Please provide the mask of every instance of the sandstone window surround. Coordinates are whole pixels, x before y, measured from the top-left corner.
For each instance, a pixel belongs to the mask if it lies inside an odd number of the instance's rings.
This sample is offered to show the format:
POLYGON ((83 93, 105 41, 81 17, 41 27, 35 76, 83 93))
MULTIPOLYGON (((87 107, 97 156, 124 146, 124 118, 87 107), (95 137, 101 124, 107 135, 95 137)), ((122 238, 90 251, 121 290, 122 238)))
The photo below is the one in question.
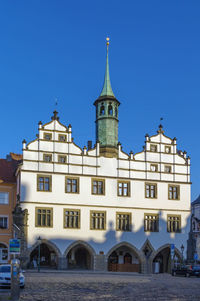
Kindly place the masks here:
POLYGON ((145 198, 150 198, 154 199, 152 198, 157 198, 157 184, 153 183, 145 183, 145 198))
POLYGON ((90 211, 90 230, 106 230, 106 212, 104 211, 90 211))
POLYGON ((165 146, 165 153, 169 153, 167 154, 171 153, 171 147, 169 146, 165 146))
POLYGON ((123 212, 116 212, 116 230, 119 231, 131 231, 131 213, 123 212))
POLYGON ((67 161, 67 157, 64 155, 58 155, 58 162, 61 163, 65 164, 67 161))
POLYGON ((144 217, 144 231, 147 232, 159 232, 159 215, 157 214, 146 214, 145 212, 144 217))
POLYGON ((169 184, 168 187, 168 199, 171 200, 180 200, 180 186, 178 185, 173 185, 169 184))
POLYGON ((157 149, 157 145, 155 144, 150 144, 150 151, 153 152, 157 152, 158 150, 157 149))
POLYGON ((64 209, 64 228, 73 229, 79 229, 80 227, 80 210, 78 209, 64 209))
POLYGON ((105 195, 105 180, 103 179, 99 179, 93 178, 91 179, 92 183, 91 182, 92 189, 91 193, 95 195, 105 195))
POLYGON ((157 172, 158 170, 158 164, 150 164, 150 170, 153 172, 157 172))
POLYGON ((118 181, 118 196, 130 197, 128 196, 130 196, 130 182, 128 181, 118 181))
POLYGON ((52 154, 43 154, 43 161, 46 162, 52 162, 52 154))
POLYGON ((39 175, 38 173, 37 178, 37 191, 51 192, 52 190, 52 176, 50 175, 39 175))
POLYGON ((167 215, 167 232, 171 232, 180 233, 181 231, 181 216, 179 215, 167 215))
POLYGON ((9 203, 9 192, 0 192, 0 204, 3 205, 1 204, 5 205, 8 205, 9 203))
POLYGON ((75 177, 70 177, 66 176, 65 179, 65 192, 68 193, 79 193, 79 178, 75 177))
POLYGON ((43 136, 44 140, 47 140, 48 141, 52 140, 52 133, 44 133, 43 136))
POLYGON ((36 207, 35 210, 35 226, 38 227, 53 227, 53 208, 45 207, 36 207))
POLYGON ((58 140, 61 142, 66 142, 67 140, 67 136, 63 134, 59 134, 58 136, 58 140))
POLYGON ((171 166, 167 165, 165 165, 164 168, 165 173, 171 173, 172 170, 171 166))

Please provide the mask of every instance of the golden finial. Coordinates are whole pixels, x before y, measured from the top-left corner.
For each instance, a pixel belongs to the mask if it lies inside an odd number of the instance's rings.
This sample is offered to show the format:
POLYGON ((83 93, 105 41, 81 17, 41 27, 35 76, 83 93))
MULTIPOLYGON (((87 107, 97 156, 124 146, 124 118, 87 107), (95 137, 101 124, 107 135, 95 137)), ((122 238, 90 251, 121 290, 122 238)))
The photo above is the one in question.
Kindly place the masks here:
POLYGON ((106 39, 107 43, 106 41, 107 46, 109 46, 109 42, 110 38, 108 36, 106 39))

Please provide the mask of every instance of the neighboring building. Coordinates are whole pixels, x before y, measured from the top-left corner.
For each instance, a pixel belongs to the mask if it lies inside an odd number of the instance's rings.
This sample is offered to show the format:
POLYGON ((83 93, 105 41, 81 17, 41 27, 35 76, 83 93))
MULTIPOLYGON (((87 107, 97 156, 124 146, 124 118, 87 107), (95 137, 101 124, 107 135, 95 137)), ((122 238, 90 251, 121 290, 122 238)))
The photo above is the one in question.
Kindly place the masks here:
POLYGON ((200 261, 200 194, 199 196, 196 200, 192 202, 192 209, 191 222, 191 226, 189 235, 188 246, 188 256, 187 256, 190 261, 192 261, 196 260, 200 261), (195 257, 196 255, 196 259, 195 257))
POLYGON ((24 265, 35 266, 38 256, 39 245, 40 245, 41 265, 62 268, 83 268, 99 270, 152 272, 154 262, 160 262, 160 272, 167 272, 170 268, 170 245, 175 243, 175 255, 178 261, 181 257, 180 248, 182 244, 186 247, 187 238, 189 230, 190 204, 190 159, 185 152, 178 152, 176 138, 172 139, 165 135, 161 124, 155 136, 145 135, 145 145, 140 153, 132 154, 126 154, 118 141, 118 112, 120 103, 115 97, 110 84, 107 48, 107 58, 105 80, 101 95, 94 103, 96 110, 96 143, 93 149, 90 144, 82 149, 74 143, 72 136, 72 127, 63 125, 59 120, 58 114, 55 110, 51 121, 44 125, 40 121, 37 138, 28 144, 23 140, 23 164, 18 168, 17 177, 19 185, 20 205, 15 215, 17 225, 21 227, 21 236, 23 248, 21 258, 24 265))
POLYGON ((13 238, 13 227, 12 212, 15 207, 16 203, 16 180, 15 173, 17 166, 22 159, 22 156, 13 153, 9 153, 11 154, 7 156, 7 159, 0 159, 0 263, 7 263, 10 259, 8 247, 9 245, 9 239, 13 238))

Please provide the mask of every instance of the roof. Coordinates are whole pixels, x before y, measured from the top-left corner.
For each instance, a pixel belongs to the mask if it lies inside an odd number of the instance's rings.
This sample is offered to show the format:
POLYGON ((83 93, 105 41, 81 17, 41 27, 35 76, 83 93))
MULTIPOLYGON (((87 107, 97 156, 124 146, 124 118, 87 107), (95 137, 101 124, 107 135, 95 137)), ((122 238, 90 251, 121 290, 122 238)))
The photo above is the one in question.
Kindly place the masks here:
POLYGON ((199 204, 200 204, 200 194, 197 199, 192 202, 192 205, 199 204))
POLYGON ((22 155, 17 154, 13 153, 9 153, 11 154, 7 156, 7 159, 0 159, 0 183, 15 183, 16 181, 15 172, 19 163, 21 163, 22 159, 22 155))

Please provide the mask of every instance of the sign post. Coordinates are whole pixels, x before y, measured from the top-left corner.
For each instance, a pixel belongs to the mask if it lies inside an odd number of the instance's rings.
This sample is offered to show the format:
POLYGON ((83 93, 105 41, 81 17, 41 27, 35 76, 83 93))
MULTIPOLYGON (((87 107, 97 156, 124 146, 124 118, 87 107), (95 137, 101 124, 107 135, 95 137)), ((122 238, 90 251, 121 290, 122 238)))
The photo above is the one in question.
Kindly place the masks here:
POLYGON ((20 267, 20 262, 19 260, 15 258, 15 256, 20 254, 20 240, 18 239, 10 239, 9 242, 9 253, 13 255, 14 259, 11 260, 11 299, 16 301, 19 300, 20 296, 20 283, 19 279, 20 267))
POLYGON ((197 259, 198 261, 198 253, 196 251, 194 254, 195 266, 196 264, 197 259))

